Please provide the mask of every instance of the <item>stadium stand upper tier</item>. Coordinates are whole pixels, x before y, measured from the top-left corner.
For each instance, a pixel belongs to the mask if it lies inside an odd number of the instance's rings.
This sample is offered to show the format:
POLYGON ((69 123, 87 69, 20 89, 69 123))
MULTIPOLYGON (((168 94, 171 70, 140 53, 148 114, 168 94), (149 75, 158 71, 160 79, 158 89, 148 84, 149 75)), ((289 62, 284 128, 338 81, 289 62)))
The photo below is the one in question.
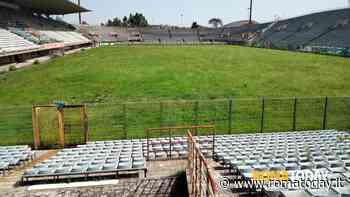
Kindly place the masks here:
POLYGON ((39 46, 28 41, 27 40, 8 31, 0 28, 0 55, 12 52, 19 51, 23 51, 37 49, 39 48, 39 46))
POLYGON ((256 43, 265 47, 277 48, 295 50, 303 50, 317 46, 318 47, 348 48, 350 47, 350 38, 347 36, 350 32, 350 8, 343 9, 339 9, 321 12, 279 21, 272 23, 262 31, 261 36, 257 37, 255 41, 256 43))
POLYGON ((10 63, 19 60, 27 59, 41 55, 50 54, 51 50, 78 48, 79 47, 90 45, 91 41, 78 32, 74 26, 65 22, 59 18, 55 19, 50 15, 60 15, 79 12, 89 11, 67 0, 40 1, 38 0, 11 0, 0 0, 0 64, 10 63))

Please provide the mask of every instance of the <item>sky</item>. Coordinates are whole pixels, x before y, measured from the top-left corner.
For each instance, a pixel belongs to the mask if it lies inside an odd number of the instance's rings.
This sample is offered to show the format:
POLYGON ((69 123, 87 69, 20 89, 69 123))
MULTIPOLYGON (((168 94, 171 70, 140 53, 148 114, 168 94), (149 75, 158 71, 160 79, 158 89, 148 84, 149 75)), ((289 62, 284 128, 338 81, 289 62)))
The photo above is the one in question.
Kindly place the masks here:
MULTIPOLYGON (((250 0, 122 0, 81 0, 82 6, 91 10, 93 12, 83 14, 83 20, 92 25, 100 24, 101 22, 105 22, 110 18, 127 16, 131 13, 139 12, 144 14, 148 20, 150 24, 176 25, 183 26, 190 26, 195 21, 202 25, 207 25, 210 18, 216 17, 222 19, 224 24, 235 21, 248 19, 249 13, 248 9, 250 0)), ((253 13, 253 19, 259 22, 266 22, 274 20, 276 17, 284 19, 310 13, 324 10, 348 7, 349 5, 348 0, 261 0, 254 0, 253 13)), ((75 24, 79 23, 77 15, 67 15, 63 17, 63 19, 75 24)))

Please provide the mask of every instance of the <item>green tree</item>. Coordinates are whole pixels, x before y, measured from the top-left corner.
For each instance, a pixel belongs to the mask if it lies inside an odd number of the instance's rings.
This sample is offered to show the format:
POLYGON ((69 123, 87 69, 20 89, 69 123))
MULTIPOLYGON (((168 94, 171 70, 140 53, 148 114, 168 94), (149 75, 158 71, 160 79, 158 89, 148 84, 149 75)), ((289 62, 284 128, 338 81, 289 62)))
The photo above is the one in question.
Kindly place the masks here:
POLYGON ((191 29, 195 29, 199 28, 199 26, 197 22, 193 22, 191 28, 191 29))
POLYGON ((121 26, 122 24, 121 20, 117 17, 116 16, 113 20, 113 26, 121 26))
POLYGON ((208 23, 214 27, 214 28, 218 28, 219 26, 223 26, 223 23, 221 19, 217 18, 213 18, 211 19, 210 19, 208 23))
POLYGON ((126 16, 124 16, 122 20, 122 25, 125 27, 129 26, 128 25, 128 17, 126 16))

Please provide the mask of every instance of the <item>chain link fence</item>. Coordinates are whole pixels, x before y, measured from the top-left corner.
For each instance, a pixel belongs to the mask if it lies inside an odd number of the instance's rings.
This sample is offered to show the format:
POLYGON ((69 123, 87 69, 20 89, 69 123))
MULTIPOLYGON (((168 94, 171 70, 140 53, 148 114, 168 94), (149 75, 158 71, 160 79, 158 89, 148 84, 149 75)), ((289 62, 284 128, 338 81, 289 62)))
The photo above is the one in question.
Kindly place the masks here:
MULTIPOLYGON (((90 139, 91 141, 102 140, 128 139, 133 138, 146 138, 145 129, 150 128, 190 125, 206 125, 210 124, 215 125, 218 134, 230 134, 264 132, 276 132, 306 130, 318 130, 327 129, 350 130, 350 97, 319 97, 317 98, 271 98, 249 99, 208 100, 202 101, 172 101, 150 102, 107 103, 99 104, 87 104, 90 139)), ((0 106, 1 113, 0 114, 0 145, 25 144, 33 144, 32 114, 31 113, 32 106, 0 106)))

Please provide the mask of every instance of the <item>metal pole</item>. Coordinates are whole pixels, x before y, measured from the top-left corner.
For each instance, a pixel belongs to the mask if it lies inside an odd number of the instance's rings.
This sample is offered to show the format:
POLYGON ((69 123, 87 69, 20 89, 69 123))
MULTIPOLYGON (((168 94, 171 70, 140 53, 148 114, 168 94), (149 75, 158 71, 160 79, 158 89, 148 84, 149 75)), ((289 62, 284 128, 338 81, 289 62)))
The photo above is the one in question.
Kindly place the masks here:
POLYGON ((228 116, 228 120, 229 122, 228 121, 229 130, 229 134, 233 133, 232 132, 232 109, 233 101, 231 100, 229 100, 229 107, 228 114, 229 112, 228 116))
MULTIPOLYGON (((199 110, 199 102, 197 101, 195 101, 194 111, 195 119, 195 126, 198 126, 199 122, 198 124, 199 114, 198 116, 199 110)), ((196 137, 198 134, 198 130, 199 129, 195 128, 195 133, 196 137)))
POLYGON ((160 121, 159 119, 160 123, 160 125, 159 123, 160 127, 163 127, 163 104, 161 101, 160 104, 159 108, 161 109, 159 109, 160 117, 159 115, 160 121))
MULTIPOLYGON (((79 16, 79 23, 81 26, 82 22, 82 18, 80 10, 78 14, 79 16)), ((78 4, 80 8, 81 7, 81 3, 80 0, 78 0, 78 4)))
POLYGON ((261 128, 260 132, 263 133, 264 125, 264 121, 265 107, 265 98, 262 98, 262 104, 261 119, 261 128))
POLYGON ((325 102, 323 114, 323 123, 322 127, 324 131, 325 130, 327 126, 327 118, 328 104, 328 97, 325 97, 325 102))
POLYGON ((126 104, 123 104, 123 117, 124 121, 123 128, 124 135, 124 139, 127 139, 127 110, 126 112, 127 108, 126 110, 126 104))
POLYGON ((252 12, 253 0, 250 0, 250 13, 249 20, 249 24, 252 24, 252 12))
POLYGON ((297 105, 297 99, 295 96, 294 100, 293 111, 293 131, 296 131, 296 119, 297 105))

